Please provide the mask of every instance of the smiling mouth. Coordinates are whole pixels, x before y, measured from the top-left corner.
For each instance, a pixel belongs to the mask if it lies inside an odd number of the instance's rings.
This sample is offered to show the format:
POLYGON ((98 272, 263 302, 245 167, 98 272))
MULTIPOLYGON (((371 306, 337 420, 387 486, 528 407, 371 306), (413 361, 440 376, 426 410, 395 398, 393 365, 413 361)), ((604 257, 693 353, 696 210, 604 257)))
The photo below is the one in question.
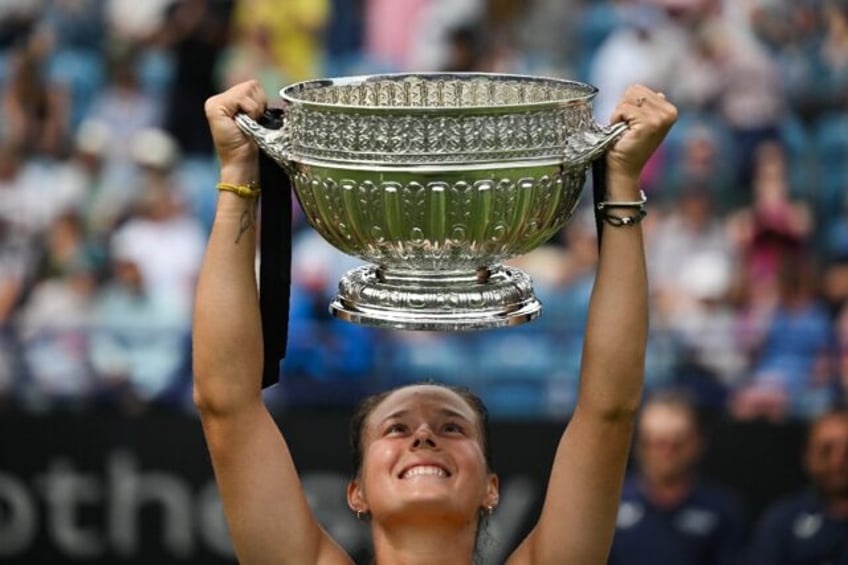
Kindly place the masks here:
POLYGON ((400 474, 399 478, 404 479, 423 476, 431 476, 445 478, 450 477, 450 473, 446 470, 438 466, 430 465, 416 465, 405 470, 400 474))

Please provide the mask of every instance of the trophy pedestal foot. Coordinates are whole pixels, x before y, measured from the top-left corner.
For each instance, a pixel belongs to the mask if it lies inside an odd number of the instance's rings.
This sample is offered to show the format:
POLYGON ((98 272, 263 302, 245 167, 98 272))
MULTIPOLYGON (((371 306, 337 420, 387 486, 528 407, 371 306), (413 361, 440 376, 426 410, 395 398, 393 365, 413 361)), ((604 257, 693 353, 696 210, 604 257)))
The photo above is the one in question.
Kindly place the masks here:
POLYGON ((469 272, 432 272, 385 270, 372 265, 357 268, 346 273, 339 284, 339 293, 330 304, 330 313, 343 320, 377 327, 412 330, 458 331, 512 326, 521 324, 537 318, 541 312, 541 304, 534 295, 531 278, 522 271, 513 267, 496 266, 469 272))

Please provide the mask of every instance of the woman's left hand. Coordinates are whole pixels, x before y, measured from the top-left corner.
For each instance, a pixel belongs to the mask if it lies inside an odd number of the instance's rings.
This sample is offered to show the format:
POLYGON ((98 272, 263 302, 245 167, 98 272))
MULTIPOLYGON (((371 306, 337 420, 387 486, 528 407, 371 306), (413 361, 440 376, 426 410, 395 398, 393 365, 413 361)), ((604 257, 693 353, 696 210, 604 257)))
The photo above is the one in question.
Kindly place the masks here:
POLYGON ((642 85, 633 85, 628 88, 616 107, 611 119, 611 123, 626 122, 629 127, 607 153, 608 170, 611 176, 632 179, 638 181, 643 168, 677 119, 678 113, 674 105, 667 101, 662 93, 656 92, 642 85))

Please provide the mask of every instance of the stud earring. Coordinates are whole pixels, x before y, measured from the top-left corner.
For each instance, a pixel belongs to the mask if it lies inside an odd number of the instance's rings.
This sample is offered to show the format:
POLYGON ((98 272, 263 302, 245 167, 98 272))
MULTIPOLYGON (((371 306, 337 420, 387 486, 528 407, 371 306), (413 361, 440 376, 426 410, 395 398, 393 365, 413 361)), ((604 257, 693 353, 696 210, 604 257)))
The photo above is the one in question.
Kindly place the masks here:
POLYGON ((366 520, 367 519, 369 515, 367 511, 357 510, 356 509, 355 514, 357 520, 362 521, 366 520))

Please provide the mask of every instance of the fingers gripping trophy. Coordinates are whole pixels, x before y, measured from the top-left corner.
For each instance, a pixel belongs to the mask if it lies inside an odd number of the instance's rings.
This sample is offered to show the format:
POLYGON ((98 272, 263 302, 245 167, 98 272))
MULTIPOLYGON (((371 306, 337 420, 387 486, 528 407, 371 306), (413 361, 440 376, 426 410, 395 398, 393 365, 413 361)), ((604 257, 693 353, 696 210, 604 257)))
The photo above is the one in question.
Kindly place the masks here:
POLYGON ((334 247, 367 263, 342 277, 338 293, 329 306, 331 313, 344 320, 373 326, 420 330, 463 330, 516 325, 536 318, 542 309, 527 273, 502 264, 505 259, 529 252, 551 238, 567 222, 578 203, 591 165, 627 127, 623 122, 604 128, 593 121, 591 104, 597 89, 587 84, 550 78, 492 74, 438 74, 382 75, 306 81, 285 88, 280 92, 285 107, 270 124, 239 113, 235 121, 286 173, 309 224, 334 247))

